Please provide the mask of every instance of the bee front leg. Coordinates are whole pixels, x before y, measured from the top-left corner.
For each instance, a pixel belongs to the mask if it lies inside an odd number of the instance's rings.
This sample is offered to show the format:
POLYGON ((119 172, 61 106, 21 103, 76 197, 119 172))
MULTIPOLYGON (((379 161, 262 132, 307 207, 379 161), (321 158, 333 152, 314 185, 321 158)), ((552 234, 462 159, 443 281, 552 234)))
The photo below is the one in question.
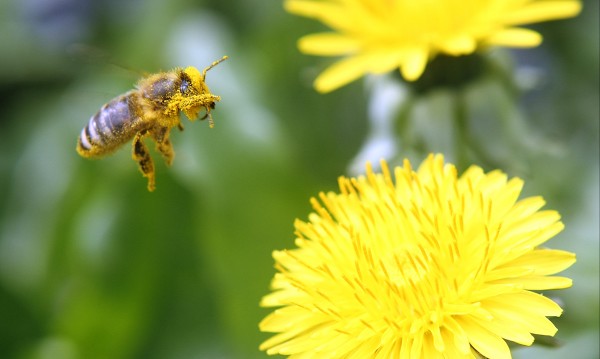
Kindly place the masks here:
POLYGON ((152 131, 152 137, 156 143, 156 149, 161 153, 164 158, 167 165, 171 166, 174 156, 174 150, 171 142, 169 137, 170 129, 166 127, 158 127, 152 131))
POLYGON ((155 187, 155 171, 153 161, 150 155, 149 151, 147 147, 142 141, 142 139, 145 133, 140 132, 135 135, 132 146, 132 157, 138 164, 143 176, 148 178, 148 183, 147 187, 150 192, 154 191, 155 187))

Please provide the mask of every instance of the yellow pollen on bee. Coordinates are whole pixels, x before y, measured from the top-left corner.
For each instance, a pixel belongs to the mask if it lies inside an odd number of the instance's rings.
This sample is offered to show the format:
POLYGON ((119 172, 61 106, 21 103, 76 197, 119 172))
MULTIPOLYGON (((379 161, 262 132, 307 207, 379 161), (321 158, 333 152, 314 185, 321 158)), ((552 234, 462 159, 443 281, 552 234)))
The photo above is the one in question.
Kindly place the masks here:
POLYGON ((184 73, 189 77, 192 82, 193 87, 196 89, 201 89, 202 87, 202 83, 204 83, 204 79, 203 79, 201 74, 198 69, 192 66, 188 66, 190 67, 185 68, 184 73))

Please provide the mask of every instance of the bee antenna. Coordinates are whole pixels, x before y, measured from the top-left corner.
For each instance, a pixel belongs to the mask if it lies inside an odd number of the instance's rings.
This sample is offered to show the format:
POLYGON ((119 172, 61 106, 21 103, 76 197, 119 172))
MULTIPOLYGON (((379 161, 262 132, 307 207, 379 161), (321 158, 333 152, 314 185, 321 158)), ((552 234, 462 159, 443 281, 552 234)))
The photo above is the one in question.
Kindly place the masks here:
POLYGON ((220 63, 229 58, 225 55, 220 59, 213 62, 208 67, 203 70, 202 75, 202 81, 205 81, 207 71, 208 71, 220 63))
POLYGON ((215 124, 214 126, 214 121, 209 111, 208 116, 209 128, 214 128, 215 124))

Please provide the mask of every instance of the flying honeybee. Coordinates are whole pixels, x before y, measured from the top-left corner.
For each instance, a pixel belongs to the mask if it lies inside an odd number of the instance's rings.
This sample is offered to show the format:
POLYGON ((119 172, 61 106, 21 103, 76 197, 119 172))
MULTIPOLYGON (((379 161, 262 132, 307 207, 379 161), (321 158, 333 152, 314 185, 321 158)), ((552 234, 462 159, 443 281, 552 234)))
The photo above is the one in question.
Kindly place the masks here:
POLYGON ((148 149, 142 140, 149 135, 155 142, 157 151, 161 153, 168 166, 172 163, 174 152, 169 136, 173 126, 183 130, 179 115, 182 111, 192 122, 198 117, 200 110, 204 108, 206 112, 202 120, 208 118, 210 128, 215 127, 210 111, 215 108, 215 104, 221 98, 211 93, 205 82, 207 71, 226 59, 226 55, 210 65, 201 72, 194 67, 180 68, 147 76, 140 80, 135 89, 117 97, 106 104, 93 116, 82 130, 77 142, 77 152, 82 156, 88 158, 96 158, 112 153, 133 138, 132 149, 132 157, 138 163, 143 176, 148 178, 147 189, 152 192, 155 188, 155 175, 154 164, 148 149))

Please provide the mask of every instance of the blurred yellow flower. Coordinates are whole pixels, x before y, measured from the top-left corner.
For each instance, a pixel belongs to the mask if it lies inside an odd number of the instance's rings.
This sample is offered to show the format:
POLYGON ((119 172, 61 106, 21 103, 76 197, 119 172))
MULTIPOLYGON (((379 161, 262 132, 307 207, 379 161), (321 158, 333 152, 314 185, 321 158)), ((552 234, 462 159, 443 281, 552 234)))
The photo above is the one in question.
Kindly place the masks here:
POLYGON ((415 172, 408 161, 394 169, 395 182, 386 164, 382 160, 382 174, 375 174, 368 164, 366 177, 339 179, 341 193, 322 193, 311 201, 316 212, 309 214, 309 222, 295 221, 297 249, 273 252, 278 272, 271 283, 273 291, 260 301, 263 307, 278 307, 259 324, 262 331, 278 333, 259 346, 269 354, 281 354, 296 358, 474 358, 478 353, 488 358, 512 358, 506 340, 529 346, 535 341, 531 334, 554 335, 558 329, 545 317, 561 315, 562 310, 554 301, 531 291, 566 288, 572 285, 570 278, 551 276, 575 263, 575 255, 565 251, 546 249, 538 247, 564 229, 557 211, 539 210, 545 203, 541 196, 518 200, 523 184, 519 178, 509 179, 500 171, 486 172, 474 165, 459 178, 453 165, 445 164, 442 155, 430 156, 415 172))
POLYGON ((541 42, 541 35, 535 31, 519 27, 520 25, 575 16, 581 11, 581 3, 577 0, 441 0, 419 1, 387 0, 286 0, 285 5, 286 11, 319 20, 335 31, 308 35, 299 40, 299 49, 306 54, 326 56, 348 56, 324 71, 315 81, 315 88, 321 92, 329 92, 350 82, 368 73, 383 73, 399 68, 404 78, 413 82, 421 76, 429 59, 440 53, 456 56, 470 54, 480 46, 495 45, 517 47, 535 47, 541 42))

